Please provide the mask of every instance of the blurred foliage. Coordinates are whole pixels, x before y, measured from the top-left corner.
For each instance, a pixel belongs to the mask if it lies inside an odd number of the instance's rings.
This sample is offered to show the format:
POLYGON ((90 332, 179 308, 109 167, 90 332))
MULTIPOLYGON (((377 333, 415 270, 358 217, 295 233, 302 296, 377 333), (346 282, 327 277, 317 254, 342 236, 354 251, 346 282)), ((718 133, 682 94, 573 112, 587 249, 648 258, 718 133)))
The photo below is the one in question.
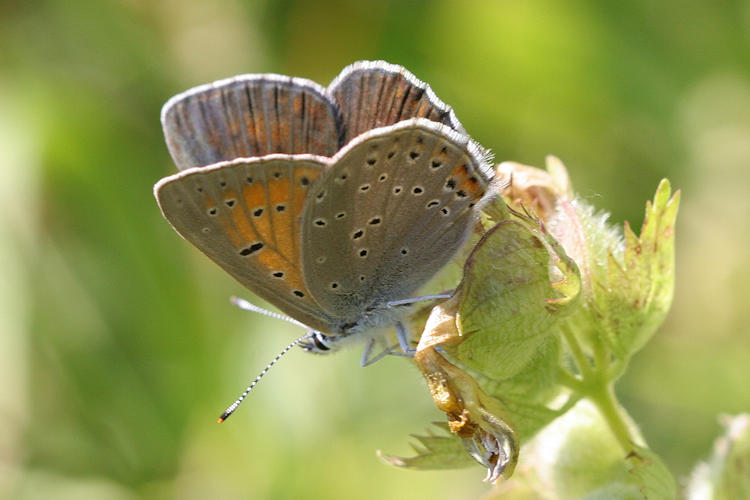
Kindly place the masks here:
POLYGON ((701 500, 705 498, 711 498, 717 500, 725 500, 750 497, 750 447, 750 414, 742 414, 734 416, 721 415, 720 419, 725 429, 725 433, 715 441, 712 454, 709 461, 699 463, 694 470, 690 478, 688 500, 701 500))
POLYGON ((403 434, 420 431, 424 421, 440 419, 416 370, 400 359, 388 359, 360 370, 357 351, 324 358, 291 353, 230 422, 218 427, 213 419, 259 369, 298 332, 287 325, 242 313, 227 302, 230 294, 249 294, 177 236, 160 216, 150 190, 154 182, 174 170, 164 145, 158 118, 160 107, 171 95, 198 84, 244 72, 276 72, 311 78, 324 84, 355 59, 383 59, 406 66, 453 106, 468 131, 501 159, 538 165, 549 152, 565 161, 577 191, 613 213, 611 221, 642 224, 642 204, 663 176, 684 192, 678 233, 675 303, 665 326, 633 361, 618 390, 651 447, 678 476, 686 476, 720 431, 716 414, 747 412, 750 342, 745 311, 750 295, 747 249, 750 244, 750 3, 737 1, 587 2, 528 1, 315 1, 43 0, 0 4, 0 380, 0 494, 16 498, 202 498, 221 495, 225 498, 473 498, 485 491, 481 469, 411 473, 384 467, 374 455, 375 448, 408 452, 403 434))

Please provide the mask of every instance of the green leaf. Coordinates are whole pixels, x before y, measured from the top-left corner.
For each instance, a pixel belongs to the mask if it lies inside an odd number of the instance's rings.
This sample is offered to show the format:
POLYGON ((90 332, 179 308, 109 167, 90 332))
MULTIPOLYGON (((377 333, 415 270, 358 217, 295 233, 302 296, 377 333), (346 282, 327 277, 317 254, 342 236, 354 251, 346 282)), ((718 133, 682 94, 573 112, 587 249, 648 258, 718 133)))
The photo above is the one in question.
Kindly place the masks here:
POLYGON ((467 271, 462 289, 463 296, 459 312, 459 327, 465 338, 459 345, 454 355, 469 368, 476 370, 491 378, 504 379, 516 374, 531 361, 535 351, 547 343, 557 341, 550 330, 556 319, 546 309, 546 298, 555 297, 555 292, 550 285, 547 270, 548 254, 544 246, 520 224, 508 221, 497 225, 477 247, 467 263, 467 271))
POLYGON ((606 289, 597 291, 597 306, 607 313, 603 316, 602 327, 614 355, 622 359, 626 359, 643 347, 664 320, 672 301, 674 284, 674 229, 680 198, 679 191, 672 196, 669 182, 665 179, 659 184, 653 203, 648 202, 640 237, 636 236, 626 223, 624 231, 625 246, 620 259, 614 251, 610 251, 608 259, 606 289))
POLYGON ((545 404, 558 393, 557 387, 558 375, 557 367, 561 364, 561 345, 553 331, 550 336, 555 340, 547 342, 541 345, 534 351, 533 356, 525 366, 513 376, 503 379, 496 379, 490 378, 484 373, 476 373, 475 377, 491 394, 505 398, 516 398, 532 404, 545 404))
POLYGON ((563 413, 562 411, 550 409, 543 404, 528 403, 524 398, 518 397, 501 397, 493 395, 500 402, 504 409, 506 414, 511 418, 520 440, 522 442, 531 438, 541 429, 563 413))
POLYGON ((558 382, 558 372, 556 368, 560 363, 560 342, 549 342, 537 350, 534 359, 516 375, 504 380, 490 379, 479 373, 474 373, 474 377, 481 386, 505 408, 507 414, 512 421, 522 443, 530 438, 542 428, 561 414, 560 410, 553 410, 548 407, 549 402, 561 394, 562 389, 558 382))
POLYGON ((510 420, 522 439, 527 439, 561 413, 547 406, 562 391, 557 379, 561 362, 561 346, 556 325, 571 307, 580 289, 580 282, 575 264, 567 257, 559 244, 547 234, 538 221, 514 212, 512 220, 503 220, 490 229, 479 242, 467 260, 464 270, 464 278, 458 292, 459 306, 456 323, 460 332, 460 340, 443 344, 441 351, 450 362, 468 371, 488 394, 496 399, 509 412, 496 417, 510 420))
POLYGON ((628 476, 625 484, 636 487, 638 495, 634 498, 657 499, 667 499, 676 497, 676 486, 674 478, 669 470, 659 456, 647 448, 636 447, 626 458, 628 476))
MULTIPOLYGON (((557 302, 565 297, 551 283, 549 238, 531 225, 530 218, 501 221, 482 238, 467 261, 463 281, 460 288, 461 298, 459 307, 458 324, 464 340, 455 347, 446 347, 446 352, 467 368, 494 380, 507 380, 525 369, 532 368, 529 373, 541 379, 550 379, 556 368, 557 359, 537 355, 539 351, 556 349, 551 345, 560 342, 553 328, 563 313, 557 302)), ((574 263, 560 282, 576 281, 574 263)))
POLYGON ((476 465, 476 463, 467 452, 460 438, 449 432, 446 423, 434 423, 435 426, 442 430, 441 435, 435 435, 428 430, 428 436, 411 435, 419 444, 412 443, 412 447, 415 451, 416 455, 412 457, 403 457, 377 452, 379 457, 390 465, 403 468, 419 470, 428 470, 451 469, 476 465))
POLYGON ((665 179, 659 184, 653 202, 647 202, 645 217, 640 236, 636 235, 626 222, 622 235, 607 223, 607 214, 598 213, 579 199, 574 202, 562 201, 555 217, 550 223, 551 231, 578 264, 583 281, 584 306, 570 320, 571 327, 576 331, 584 350, 590 354, 599 350, 602 342, 615 358, 625 362, 646 343, 663 321, 671 304, 674 284, 674 229, 680 198, 679 190, 672 196, 670 183, 665 179))

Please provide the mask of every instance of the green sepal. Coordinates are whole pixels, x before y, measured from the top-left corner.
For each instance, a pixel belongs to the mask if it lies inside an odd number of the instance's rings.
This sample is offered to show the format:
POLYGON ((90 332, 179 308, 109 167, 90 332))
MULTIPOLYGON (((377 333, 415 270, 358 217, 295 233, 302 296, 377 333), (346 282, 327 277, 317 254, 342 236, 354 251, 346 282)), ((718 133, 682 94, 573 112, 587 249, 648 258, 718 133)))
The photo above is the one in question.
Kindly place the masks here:
MULTIPOLYGON (((548 345, 559 342, 553 327, 564 315, 566 307, 571 305, 577 295, 579 279, 576 266, 564 253, 561 247, 531 218, 517 214, 514 218, 500 222, 487 232, 477 245, 465 264, 463 280, 459 289, 460 297, 457 323, 463 339, 460 343, 445 346, 446 353, 469 369, 495 381, 508 381, 523 370, 540 379, 553 380, 558 361, 556 357, 540 356, 539 352, 557 351, 556 347, 548 345), (558 276, 550 277, 550 266, 555 266, 558 276)), ((506 385, 505 389, 514 392, 513 388, 506 385)), ((528 377, 523 382, 528 385, 528 377)))
POLYGON ((653 203, 647 202, 645 217, 640 236, 636 236, 626 222, 624 229, 624 248, 620 257, 610 249, 607 264, 607 289, 596 293, 598 309, 605 311, 601 324, 607 342, 616 358, 627 359, 644 346, 664 320, 672 302, 674 285, 674 232, 680 197, 679 191, 672 196, 669 181, 665 179, 659 184, 653 203))
POLYGON ((446 423, 435 422, 432 424, 440 430, 438 435, 427 428, 427 435, 423 436, 417 435, 411 435, 418 443, 410 443, 416 454, 411 457, 402 457, 383 453, 378 450, 378 456, 389 465, 407 469, 422 470, 429 470, 452 469, 476 465, 476 463, 467 452, 460 438, 450 432, 446 423))

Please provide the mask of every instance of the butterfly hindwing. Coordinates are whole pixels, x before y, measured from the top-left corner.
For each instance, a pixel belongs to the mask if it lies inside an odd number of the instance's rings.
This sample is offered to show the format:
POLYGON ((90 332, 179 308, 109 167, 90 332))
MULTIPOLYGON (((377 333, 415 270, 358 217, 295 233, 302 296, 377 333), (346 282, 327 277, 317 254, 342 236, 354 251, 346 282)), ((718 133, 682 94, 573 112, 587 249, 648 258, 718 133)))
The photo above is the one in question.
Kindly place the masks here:
POLYGON ((302 223, 302 253, 305 282, 316 301, 328 312, 335 311, 343 322, 355 321, 369 308, 397 299, 408 298, 453 256, 462 243, 473 221, 473 206, 485 192, 488 183, 480 173, 482 157, 478 150, 472 149, 469 139, 445 126, 425 119, 412 119, 395 126, 372 130, 346 146, 319 179, 305 206, 302 223))

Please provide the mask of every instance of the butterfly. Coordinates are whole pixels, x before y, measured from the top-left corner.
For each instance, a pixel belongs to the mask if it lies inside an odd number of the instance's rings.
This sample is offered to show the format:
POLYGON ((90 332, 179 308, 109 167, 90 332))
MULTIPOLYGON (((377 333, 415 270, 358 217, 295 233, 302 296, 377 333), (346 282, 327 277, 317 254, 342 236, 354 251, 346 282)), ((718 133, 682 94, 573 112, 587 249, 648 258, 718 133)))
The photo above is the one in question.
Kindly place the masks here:
POLYGON ((164 216, 183 238, 194 245, 246 287, 307 328, 305 349, 319 353, 333 351, 350 339, 367 342, 362 364, 367 364, 367 353, 384 329, 396 329, 401 350, 409 350, 411 339, 401 320, 402 308, 394 304, 409 298, 454 256, 465 240, 476 218, 477 206, 488 191, 491 172, 486 151, 468 136, 450 107, 439 100, 430 87, 402 67, 379 61, 356 63, 344 69, 327 89, 306 79, 269 74, 244 75, 198 87, 169 99, 161 113, 167 146, 180 172, 158 181, 153 191, 164 216))

